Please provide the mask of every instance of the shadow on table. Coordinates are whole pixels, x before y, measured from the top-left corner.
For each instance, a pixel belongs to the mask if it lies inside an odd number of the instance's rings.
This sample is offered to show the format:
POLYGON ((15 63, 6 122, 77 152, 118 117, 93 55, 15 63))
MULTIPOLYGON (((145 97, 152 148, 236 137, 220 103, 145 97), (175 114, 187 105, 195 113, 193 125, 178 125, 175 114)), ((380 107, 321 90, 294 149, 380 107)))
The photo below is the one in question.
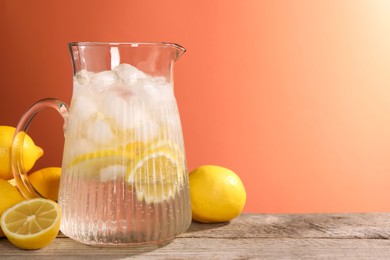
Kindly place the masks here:
MULTIPOLYGON (((6 256, 22 257, 20 259, 25 259, 29 258, 30 260, 39 259, 44 256, 55 257, 57 259, 81 259, 85 260, 90 259, 96 260, 111 259, 113 260, 126 259, 130 257, 142 257, 147 258, 159 255, 156 250, 161 250, 160 253, 164 252, 168 252, 172 249, 167 248, 175 239, 164 244, 141 247, 130 248, 122 247, 103 247, 86 245, 78 242, 67 237, 60 232, 52 244, 47 247, 40 250, 27 251, 18 249, 15 247, 5 239, 0 239, 0 252, 6 256)), ((230 222, 214 223, 201 223, 193 221, 187 231, 182 235, 186 238, 186 235, 193 236, 195 232, 210 230, 211 233, 213 229, 222 228, 230 224, 230 222)))
POLYGON ((56 258, 61 259, 84 259, 103 260, 107 259, 112 260, 128 259, 129 257, 144 256, 148 260, 148 253, 151 257, 156 254, 155 251, 166 247, 171 244, 173 240, 167 242, 163 244, 146 246, 127 247, 115 246, 111 247, 97 246, 85 245, 64 236, 64 237, 57 238, 55 242, 62 242, 60 240, 67 242, 62 244, 63 247, 57 246, 57 250, 55 249, 53 250, 57 251, 56 258), (72 250, 64 250, 67 249, 74 249, 72 250))
POLYGON ((190 226, 185 233, 190 233, 207 230, 218 228, 226 226, 230 224, 230 221, 226 222, 216 223, 202 223, 194 221, 193 220, 190 226))
MULTIPOLYGON (((81 259, 85 260, 90 259, 96 260, 105 259, 114 259, 112 260, 126 259, 129 257, 134 257, 138 256, 146 258, 156 256, 160 253, 155 253, 156 250, 163 249, 161 252, 169 252, 173 249, 164 249, 172 243, 172 241, 170 241, 165 244, 143 247, 134 248, 118 247, 98 247, 85 245, 67 237, 60 232, 58 236, 49 246, 39 250, 22 250, 15 247, 6 238, 0 238, 0 250, 2 256, 9 257, 34 260, 35 259, 41 259, 46 256, 50 258, 61 259, 81 259)), ((193 221, 187 231, 183 235, 195 232, 216 229, 229 225, 231 222, 216 223, 208 224, 195 222, 193 221)))

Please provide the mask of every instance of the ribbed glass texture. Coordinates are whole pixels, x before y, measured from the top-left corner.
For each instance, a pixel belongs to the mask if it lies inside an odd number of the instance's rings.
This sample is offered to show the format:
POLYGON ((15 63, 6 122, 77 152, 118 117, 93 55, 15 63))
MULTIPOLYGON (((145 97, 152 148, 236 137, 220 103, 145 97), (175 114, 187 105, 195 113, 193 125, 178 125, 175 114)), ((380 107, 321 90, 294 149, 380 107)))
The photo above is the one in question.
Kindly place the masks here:
MULTIPOLYGON (((181 125, 177 106, 173 91, 171 60, 167 60, 166 76, 158 73, 145 73, 137 67, 113 58, 120 57, 120 50, 110 51, 111 59, 109 69, 94 71, 88 70, 88 66, 82 66, 74 72, 73 94, 70 106, 67 125, 60 187, 59 202, 62 212, 61 231, 66 235, 85 244, 107 246, 157 246, 168 242, 187 229, 191 221, 191 211, 186 163, 181 125)), ((77 56, 81 51, 77 45, 77 56)))

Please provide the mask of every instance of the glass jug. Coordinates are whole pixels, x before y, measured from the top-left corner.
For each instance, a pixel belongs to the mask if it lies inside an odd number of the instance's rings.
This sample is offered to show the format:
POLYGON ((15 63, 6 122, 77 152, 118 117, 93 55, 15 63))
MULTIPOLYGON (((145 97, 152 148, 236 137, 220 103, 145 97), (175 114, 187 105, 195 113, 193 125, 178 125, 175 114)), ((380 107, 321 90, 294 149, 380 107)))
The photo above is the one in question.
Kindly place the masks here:
MULTIPOLYGON (((21 131, 26 132, 30 121, 39 111, 48 107, 56 109, 64 118, 65 140, 58 202, 62 211, 61 231, 67 236, 85 244, 107 246, 158 246, 169 242, 177 235, 183 232, 189 227, 191 220, 191 211, 186 163, 181 125, 176 101, 173 90, 173 64, 185 52, 184 48, 176 44, 166 43, 118 43, 74 42, 69 44, 73 67, 73 93, 69 109, 65 103, 56 99, 44 99, 37 102, 24 114, 19 123, 15 135, 20 143, 25 135, 17 135, 21 131)), ((30 198, 40 196, 29 183, 23 164, 21 146, 14 141, 12 155, 14 176, 19 188, 25 197, 30 198)))

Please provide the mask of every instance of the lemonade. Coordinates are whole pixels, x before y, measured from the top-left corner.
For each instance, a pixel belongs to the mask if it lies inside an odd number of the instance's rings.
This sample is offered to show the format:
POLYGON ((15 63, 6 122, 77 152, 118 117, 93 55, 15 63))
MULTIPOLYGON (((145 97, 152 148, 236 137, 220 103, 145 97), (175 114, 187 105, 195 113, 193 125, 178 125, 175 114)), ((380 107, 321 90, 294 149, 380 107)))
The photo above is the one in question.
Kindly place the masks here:
POLYGON ((94 245, 139 245, 162 244, 169 241, 188 228, 191 221, 191 208, 189 204, 189 189, 181 125, 176 102, 173 92, 173 84, 162 77, 148 75, 129 64, 119 64, 108 70, 97 72, 81 70, 74 75, 74 87, 67 124, 59 197, 58 201, 63 213, 61 225, 61 230, 65 235, 84 243, 94 245))

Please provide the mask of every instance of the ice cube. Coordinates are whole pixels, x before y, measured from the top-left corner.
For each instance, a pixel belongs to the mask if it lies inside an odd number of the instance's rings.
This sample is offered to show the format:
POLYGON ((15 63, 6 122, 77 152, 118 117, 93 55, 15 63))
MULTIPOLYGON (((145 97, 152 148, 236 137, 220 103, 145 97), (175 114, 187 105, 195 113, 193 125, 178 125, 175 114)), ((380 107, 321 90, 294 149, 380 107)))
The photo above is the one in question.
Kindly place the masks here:
POLYGON ((148 120, 139 125, 134 129, 135 131, 135 139, 138 141, 148 141, 154 139, 158 134, 160 129, 159 125, 155 122, 151 120, 148 120))
POLYGON ((79 119, 77 120, 84 121, 88 119, 88 118, 97 113, 97 106, 93 99, 88 97, 83 96, 79 96, 73 101, 71 106, 71 110, 73 115, 79 119))
POLYGON ((166 102, 172 100, 174 97, 173 92, 173 88, 171 84, 162 84, 164 85, 157 84, 153 84, 153 82, 148 82, 142 85, 140 96, 148 103, 157 105, 162 102, 166 102))
POLYGON ((123 165, 111 165, 100 170, 100 180, 104 182, 105 181, 109 181, 114 180, 125 177, 127 171, 127 167, 123 165))
POLYGON ((164 78, 160 77, 146 77, 148 78, 139 79, 133 87, 132 85, 134 94, 138 96, 145 101, 149 103, 153 103, 165 100, 172 99, 173 95, 173 86, 171 83, 167 83, 164 78))
POLYGON ((117 75, 114 71, 103 71, 93 75, 91 78, 91 84, 94 90, 100 92, 111 88, 117 84, 118 82, 119 84, 119 79, 117 75))
POLYGON ((76 73, 75 78, 79 84, 84 85, 85 85, 89 84, 90 80, 94 73, 86 70, 80 70, 80 71, 76 73))
POLYGON ((100 110, 103 115, 116 121, 121 121, 124 115, 128 109, 128 105, 126 101, 122 98, 119 92, 112 91, 109 92, 107 92, 105 96, 103 96, 101 101, 100 110))
POLYGON ((167 83, 167 82, 166 78, 161 76, 159 76, 151 78, 155 84, 160 85, 168 84, 167 83))
POLYGON ((128 129, 132 129, 140 127, 143 124, 149 120, 149 112, 147 107, 145 107, 145 103, 137 97, 136 96, 134 97, 128 101, 128 109, 127 111, 125 120, 123 120, 122 124, 124 128, 128 129))
POLYGON ((129 64, 120 64, 113 69, 121 80, 128 85, 132 85, 136 83, 137 83, 138 80, 141 79, 147 78, 147 75, 135 67, 129 64))
POLYGON ((140 125, 147 119, 148 115, 147 111, 143 105, 143 103, 139 101, 138 97, 134 96, 123 95, 123 93, 119 92, 110 92, 102 98, 100 109, 101 113, 106 117, 112 119, 115 123, 116 126, 124 130, 132 129, 140 125))
POLYGON ((109 124, 99 117, 87 126, 87 139, 90 140, 96 144, 107 144, 112 140, 114 135, 109 124))
POLYGON ((74 158, 79 155, 84 154, 95 151, 97 149, 95 144, 92 143, 84 138, 78 138, 70 145, 71 149, 68 150, 71 151, 71 158, 74 158))

